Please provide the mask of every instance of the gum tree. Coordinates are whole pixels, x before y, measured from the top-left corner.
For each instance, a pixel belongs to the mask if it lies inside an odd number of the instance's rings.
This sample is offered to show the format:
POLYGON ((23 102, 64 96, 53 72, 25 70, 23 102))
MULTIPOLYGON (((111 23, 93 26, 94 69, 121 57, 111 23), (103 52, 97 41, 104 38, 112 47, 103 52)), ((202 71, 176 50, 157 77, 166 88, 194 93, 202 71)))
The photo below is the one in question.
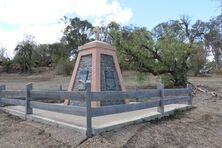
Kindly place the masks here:
POLYGON ((70 51, 70 55, 74 55, 77 54, 77 50, 78 46, 80 46, 90 41, 90 39, 91 31, 93 27, 91 23, 86 20, 79 20, 81 19, 77 17, 67 20, 69 18, 65 17, 66 27, 63 33, 63 36, 61 40, 62 43, 65 44, 70 51))
POLYGON ((195 41, 200 38, 203 34, 204 29, 203 25, 201 21, 197 22, 194 26, 190 26, 190 20, 186 17, 184 17, 180 20, 170 21, 160 24, 154 28, 152 32, 148 31, 146 28, 134 27, 123 27, 120 29, 115 29, 115 28, 110 31, 110 35, 112 38, 112 42, 117 48, 118 54, 121 61, 124 66, 130 67, 135 70, 142 72, 148 72, 154 75, 162 75, 164 81, 168 80, 168 84, 171 84, 175 86, 185 86, 187 81, 187 73, 190 68, 190 60, 195 50, 197 45, 195 41))

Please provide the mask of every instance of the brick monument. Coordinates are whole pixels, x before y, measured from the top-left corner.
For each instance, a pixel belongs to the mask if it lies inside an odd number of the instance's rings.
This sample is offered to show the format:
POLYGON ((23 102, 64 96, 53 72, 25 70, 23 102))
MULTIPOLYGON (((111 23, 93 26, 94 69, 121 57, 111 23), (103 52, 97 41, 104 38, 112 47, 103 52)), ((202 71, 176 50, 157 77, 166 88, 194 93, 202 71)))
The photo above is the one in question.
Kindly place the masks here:
MULTIPOLYGON (((96 40, 96 41, 91 42, 79 47, 79 51, 78 55, 72 75, 68 88, 68 91, 84 91, 85 89, 85 84, 86 80, 90 80, 91 82, 91 91, 124 91, 125 87, 123 83, 123 80, 118 62, 115 50, 110 44, 96 40)), ((92 107, 102 106, 106 105, 123 104, 124 100, 121 101, 115 100, 116 101, 106 100, 105 101, 97 102, 92 102, 92 107)), ((73 103, 66 99, 65 104, 71 104, 73 103)))

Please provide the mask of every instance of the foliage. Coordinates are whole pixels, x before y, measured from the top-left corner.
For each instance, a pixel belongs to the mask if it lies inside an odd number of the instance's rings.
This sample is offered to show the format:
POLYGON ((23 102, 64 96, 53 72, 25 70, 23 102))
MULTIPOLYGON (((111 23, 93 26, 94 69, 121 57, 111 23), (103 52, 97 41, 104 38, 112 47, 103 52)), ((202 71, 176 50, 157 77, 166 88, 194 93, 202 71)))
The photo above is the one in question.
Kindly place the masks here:
POLYGON ((0 65, 1 63, 2 62, 7 59, 6 53, 6 49, 2 47, 0 47, 0 65))
MULTIPOLYGON (((186 46, 182 44, 180 44, 175 41, 167 39, 158 40, 157 42, 154 42, 150 32, 149 32, 144 28, 133 28, 132 30, 127 28, 128 29, 125 28, 116 34, 118 38, 117 38, 116 42, 114 42, 120 57, 123 56, 125 60, 125 61, 128 65, 132 65, 133 69, 142 72, 149 72, 155 75, 163 74, 165 73, 169 73, 173 74, 178 70, 179 72, 179 67, 177 63, 177 68, 173 67, 175 66, 176 58, 181 60, 182 56, 182 52, 184 51, 184 48, 186 52, 186 46), (179 49, 181 50, 176 50, 179 49)), ((178 77, 174 77, 177 81, 178 77)), ((176 82, 177 84, 180 82, 176 82)), ((179 66, 182 67, 182 65, 179 66)), ((182 77, 183 73, 181 76, 182 77)))
POLYGON ((13 60, 7 59, 5 60, 4 60, 2 64, 3 66, 4 71, 8 73, 12 71, 13 64, 13 60))
POLYGON ((18 44, 14 50, 15 52, 16 53, 14 58, 15 62, 19 64, 20 66, 21 73, 22 72, 31 72, 31 66, 33 65, 33 61, 32 58, 34 48, 36 44, 35 43, 33 40, 34 37, 32 36, 25 36, 25 38, 22 42, 18 43, 18 44))
POLYGON ((92 24, 86 20, 79 20, 81 19, 76 17, 74 18, 68 20, 70 21, 67 21, 68 18, 66 17, 64 18, 66 23, 68 22, 69 23, 66 27, 63 33, 63 38, 62 36, 61 42, 68 46, 68 48, 70 51, 70 56, 72 55, 76 55, 77 53, 78 46, 80 46, 92 40, 89 38, 92 32, 92 28, 93 28, 92 24))
POLYGON ((70 51, 69 50, 67 46, 68 45, 66 45, 63 43, 56 43, 49 45, 49 54, 51 55, 52 61, 52 62, 56 64, 61 60, 68 60, 69 58, 70 51))
POLYGON ((35 63, 35 66, 40 67, 38 66, 43 66, 48 67, 50 62, 51 62, 51 56, 49 52, 49 45, 47 44, 38 44, 40 45, 36 45, 33 52, 32 58, 35 63))
POLYGON ((144 83, 146 74, 141 72, 137 72, 137 77, 136 78, 137 82, 141 85, 144 83))
POLYGON ((221 11, 221 15, 222 13, 222 0, 218 0, 219 7, 221 11))
POLYGON ((137 71, 144 72, 148 72, 154 75, 164 75, 164 79, 168 81, 169 85, 173 84, 175 86, 185 86, 187 79, 187 73, 190 68, 190 64, 192 55, 195 54, 195 50, 194 43, 202 37, 204 29, 202 21, 198 21, 191 27, 189 23, 190 21, 188 17, 182 17, 181 20, 169 21, 165 23, 161 23, 154 28, 152 32, 148 31, 146 28, 134 27, 133 26, 123 27, 119 29, 112 29, 110 32, 110 36, 112 37, 112 41, 113 45, 117 47, 117 50, 121 65, 125 65, 137 71))
MULTIPOLYGON (((194 45, 193 46, 194 53, 191 56, 191 64, 190 62, 191 69, 196 77, 197 75, 202 74, 201 72, 206 66, 207 68, 207 62, 208 64, 207 58, 208 54, 207 56, 206 48, 205 48, 203 43, 198 43, 194 45)), ((209 70, 209 67, 208 68, 209 70)))
POLYGON ((205 34, 205 44, 208 49, 210 49, 211 53, 213 54, 214 60, 216 64, 216 68, 217 70, 221 68, 222 66, 222 15, 220 15, 215 18, 211 19, 210 22, 207 23, 207 30, 205 34))
POLYGON ((56 74, 63 75, 71 75, 71 74, 73 70, 74 63, 70 61, 62 59, 60 59, 57 64, 55 68, 56 72, 56 74))

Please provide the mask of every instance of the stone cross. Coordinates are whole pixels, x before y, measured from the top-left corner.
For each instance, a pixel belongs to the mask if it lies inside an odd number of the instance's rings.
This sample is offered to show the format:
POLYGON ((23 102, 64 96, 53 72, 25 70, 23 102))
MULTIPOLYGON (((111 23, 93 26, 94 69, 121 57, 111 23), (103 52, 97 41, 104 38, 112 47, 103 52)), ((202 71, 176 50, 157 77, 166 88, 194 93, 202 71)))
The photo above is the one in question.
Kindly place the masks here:
POLYGON ((93 30, 94 33, 95 31, 95 38, 96 40, 100 40, 99 33, 100 35, 100 30, 99 26, 96 26, 93 30))

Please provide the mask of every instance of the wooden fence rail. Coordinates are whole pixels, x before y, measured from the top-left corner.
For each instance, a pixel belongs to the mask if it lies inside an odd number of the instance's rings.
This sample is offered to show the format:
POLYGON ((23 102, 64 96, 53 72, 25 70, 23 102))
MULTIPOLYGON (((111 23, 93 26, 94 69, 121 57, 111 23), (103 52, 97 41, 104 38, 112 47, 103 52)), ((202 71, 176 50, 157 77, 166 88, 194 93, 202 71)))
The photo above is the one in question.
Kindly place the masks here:
POLYGON ((87 93, 83 92, 76 92, 60 91, 39 91, 33 90, 30 92, 31 98, 32 100, 51 99, 59 99, 64 100, 62 99, 78 100, 85 100, 85 94, 87 93))
POLYGON ((24 97, 25 95, 25 91, 23 90, 4 90, 2 92, 1 90, 1 94, 4 96, 13 97, 24 97))
POLYGON ((26 116, 33 113, 33 108, 36 108, 51 111, 62 113, 77 115, 86 117, 86 123, 87 129, 86 134, 88 137, 92 136, 92 117, 101 116, 125 112, 133 111, 155 107, 158 107, 157 111, 164 115, 164 105, 183 102, 188 102, 189 105, 192 105, 192 98, 191 94, 192 90, 188 85, 187 88, 171 89, 164 89, 164 85, 160 85, 157 89, 151 89, 135 91, 109 91, 95 92, 91 92, 91 86, 90 82, 86 82, 86 91, 72 92, 62 91, 62 86, 60 86, 58 91, 46 91, 32 90, 32 84, 27 84, 23 90, 19 90, 15 91, 11 90, 5 90, 5 85, 0 85, 0 106, 4 104, 8 104, 25 106, 26 111, 25 112, 26 116), (115 105, 96 107, 91 107, 91 101, 102 101, 107 99, 112 100, 123 100, 128 99, 133 100, 142 99, 146 102, 137 102, 126 104, 115 105), (57 104, 38 102, 38 101, 47 99, 51 99, 63 100, 65 99, 86 101, 86 107, 74 106, 69 106, 57 104))
POLYGON ((17 99, 1 98, 0 99, 1 104, 7 104, 18 105, 25 106, 26 105, 26 101, 25 100, 17 99))
POLYGON ((30 107, 32 108, 36 108, 45 110, 58 112, 61 113, 71 114, 81 116, 85 116, 86 112, 86 107, 74 106, 67 106, 54 104, 46 103, 38 102, 34 101, 30 101, 30 107))
POLYGON ((93 108, 91 109, 92 113, 91 112, 92 116, 93 117, 106 115, 119 113, 132 111, 144 109, 149 108, 155 107, 159 106, 159 100, 157 100, 157 101, 141 103, 129 104, 112 105, 110 106, 104 106, 96 108, 93 108))
POLYGON ((154 97, 159 97, 160 91, 156 89, 149 89, 151 90, 142 91, 144 90, 134 91, 109 91, 95 92, 91 92, 92 95, 91 98, 92 101, 100 101, 108 99, 115 100, 133 99, 147 98, 154 97))

